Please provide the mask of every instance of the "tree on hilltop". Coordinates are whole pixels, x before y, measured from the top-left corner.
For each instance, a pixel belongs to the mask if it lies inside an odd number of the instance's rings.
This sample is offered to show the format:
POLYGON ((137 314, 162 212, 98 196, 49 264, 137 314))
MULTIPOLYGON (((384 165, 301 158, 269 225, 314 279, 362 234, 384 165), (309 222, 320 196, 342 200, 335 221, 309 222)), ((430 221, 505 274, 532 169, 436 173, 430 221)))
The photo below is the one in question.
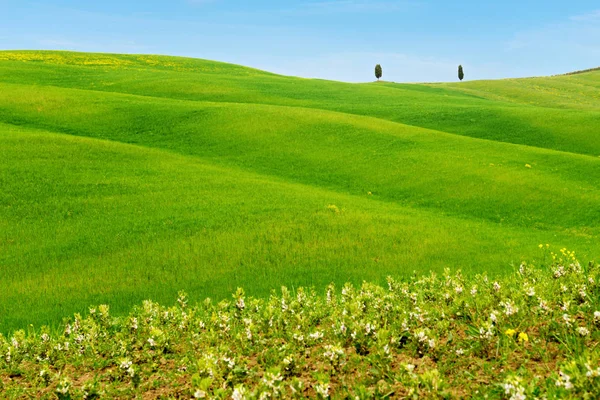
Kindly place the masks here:
POLYGON ((458 76, 461 82, 464 78, 464 73, 462 65, 459 65, 458 70, 458 76))
POLYGON ((375 68, 375 75, 378 81, 382 76, 382 68, 380 64, 377 64, 375 68))

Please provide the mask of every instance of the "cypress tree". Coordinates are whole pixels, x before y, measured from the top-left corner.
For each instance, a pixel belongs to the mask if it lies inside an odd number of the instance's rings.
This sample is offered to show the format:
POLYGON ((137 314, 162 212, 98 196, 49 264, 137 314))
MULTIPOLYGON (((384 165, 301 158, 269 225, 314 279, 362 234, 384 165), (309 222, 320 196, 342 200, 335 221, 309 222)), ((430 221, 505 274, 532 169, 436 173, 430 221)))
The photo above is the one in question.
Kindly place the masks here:
POLYGON ((377 64, 375 68, 375 75, 378 81, 382 76, 382 69, 381 65, 377 64))
POLYGON ((459 65, 458 70, 458 76, 461 82, 464 78, 464 73, 462 65, 459 65))

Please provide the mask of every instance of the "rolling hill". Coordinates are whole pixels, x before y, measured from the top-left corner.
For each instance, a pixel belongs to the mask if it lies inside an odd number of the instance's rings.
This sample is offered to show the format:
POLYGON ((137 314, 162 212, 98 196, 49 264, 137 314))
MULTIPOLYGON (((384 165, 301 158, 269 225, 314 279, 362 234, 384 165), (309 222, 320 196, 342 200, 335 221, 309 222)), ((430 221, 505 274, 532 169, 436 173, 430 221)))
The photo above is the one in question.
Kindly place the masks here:
POLYGON ((537 248, 540 243, 577 250, 584 261, 600 254, 600 71, 556 77, 420 85, 383 83, 353 84, 281 76, 244 67, 203 60, 154 56, 15 51, 0 53, 0 286, 0 332, 35 324, 53 323, 92 304, 108 303, 115 312, 124 312, 145 298, 169 302, 183 288, 193 299, 225 297, 242 285, 250 295, 265 296, 280 285, 325 287, 329 282, 382 282, 386 276, 405 277, 414 272, 460 268, 466 273, 506 274, 514 264, 547 256, 537 248))

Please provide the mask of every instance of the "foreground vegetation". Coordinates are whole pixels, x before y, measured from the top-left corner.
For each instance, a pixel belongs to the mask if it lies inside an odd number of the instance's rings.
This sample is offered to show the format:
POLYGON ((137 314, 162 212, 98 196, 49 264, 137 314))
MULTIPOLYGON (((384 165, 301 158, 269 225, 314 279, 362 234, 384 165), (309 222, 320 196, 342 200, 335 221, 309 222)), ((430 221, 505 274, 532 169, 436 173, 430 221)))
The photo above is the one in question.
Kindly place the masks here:
POLYGON ((191 299, 226 298, 238 287, 244 287, 249 296, 264 297, 279 286, 324 288, 329 284, 385 283, 386 275, 403 280, 416 269, 441 273, 448 267, 470 276, 486 271, 493 280, 506 274, 511 263, 535 259, 538 242, 578 249, 585 261, 600 253, 600 136, 596 135, 600 113, 600 71, 560 77, 444 84, 408 85, 385 83, 357 85, 280 76, 247 68, 210 61, 168 57, 51 52, 0 52, 0 332, 6 334, 30 324, 59 324, 63 316, 85 311, 90 304, 109 304, 114 315, 122 315, 146 298, 166 304, 184 289, 191 299))
POLYGON ((16 332, 8 338, 0 337, 0 388, 7 398, 131 398, 142 395, 146 398, 177 397, 250 399, 319 397, 324 398, 445 398, 462 397, 512 399, 539 398, 598 398, 600 394, 600 291, 600 265, 579 263, 573 253, 563 249, 557 256, 541 246, 549 261, 538 266, 523 263, 505 278, 494 280, 482 274, 470 279, 460 273, 418 276, 400 282, 389 278, 386 287, 365 283, 358 287, 348 284, 341 287, 330 285, 321 296, 311 289, 283 290, 263 300, 247 296, 241 288, 228 300, 213 302, 209 299, 193 307, 182 292, 175 306, 165 307, 148 300, 125 317, 113 318, 107 305, 91 308, 87 317, 78 316, 66 321, 58 333, 45 329, 16 332))

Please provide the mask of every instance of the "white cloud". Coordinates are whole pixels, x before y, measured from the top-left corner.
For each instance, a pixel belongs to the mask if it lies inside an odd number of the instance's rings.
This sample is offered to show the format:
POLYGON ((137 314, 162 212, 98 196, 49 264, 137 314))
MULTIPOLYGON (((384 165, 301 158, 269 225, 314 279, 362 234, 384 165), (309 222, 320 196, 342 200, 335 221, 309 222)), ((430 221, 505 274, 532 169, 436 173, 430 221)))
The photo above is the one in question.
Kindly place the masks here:
POLYGON ((600 22, 600 10, 596 10, 588 13, 570 17, 570 20, 575 21, 596 21, 600 22))

